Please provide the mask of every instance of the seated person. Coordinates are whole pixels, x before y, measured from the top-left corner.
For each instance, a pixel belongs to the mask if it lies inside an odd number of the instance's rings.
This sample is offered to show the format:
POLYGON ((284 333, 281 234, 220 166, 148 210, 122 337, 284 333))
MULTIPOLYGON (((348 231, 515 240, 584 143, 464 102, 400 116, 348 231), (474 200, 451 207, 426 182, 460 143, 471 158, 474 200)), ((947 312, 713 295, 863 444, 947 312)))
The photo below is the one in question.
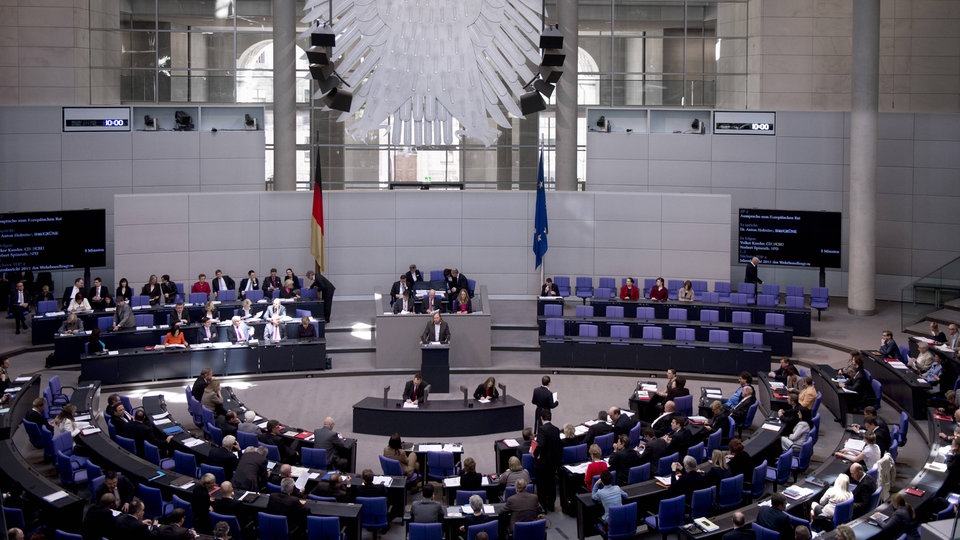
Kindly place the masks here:
POLYGON ((482 485, 483 475, 476 471, 476 461, 471 457, 465 457, 462 462, 462 471, 460 475, 460 485, 459 490, 472 491, 477 491, 482 489, 482 485))
POLYGON ((473 312, 471 300, 467 289, 461 289, 454 300, 452 306, 453 313, 458 314, 464 314, 473 312))
POLYGON ((540 296, 559 296, 559 289, 557 285, 553 282, 552 278, 547 277, 542 287, 540 292, 540 296))
POLYGON ((771 371, 768 375, 775 380, 780 382, 784 382, 787 380, 789 373, 789 367, 796 367, 788 357, 781 357, 778 369, 771 371))
POLYGON ((621 288, 619 296, 620 300, 639 300, 640 293, 639 288, 635 286, 634 281, 632 277, 627 277, 626 282, 621 288))
POLYGON ((279 298, 275 298, 277 299, 273 299, 272 303, 266 310, 264 314, 264 319, 267 320, 273 319, 275 317, 279 317, 281 318, 286 316, 286 309, 282 304, 279 298))
POLYGON ((395 433, 388 439, 388 445, 383 450, 383 456, 387 458, 397 460, 400 464, 403 474, 408 478, 408 483, 412 480, 416 478, 419 470, 419 465, 416 452, 407 453, 403 448, 403 444, 399 433, 395 433))
POLYGON ((266 323, 264 330, 264 341, 267 343, 276 343, 284 339, 285 327, 280 324, 280 317, 275 316, 266 323))
POLYGON ((87 353, 90 354, 102 353, 107 351, 105 344, 100 338, 101 332, 99 328, 94 328, 91 333, 87 341, 87 353))
POLYGON ((391 300, 390 301, 391 306, 393 309, 397 302, 406 291, 412 289, 408 285, 406 276, 401 274, 399 280, 393 283, 390 293, 391 300))
POLYGON ((433 499, 435 490, 432 484, 427 483, 423 486, 422 497, 412 503, 410 511, 410 521, 413 523, 442 523, 445 514, 443 506, 438 502, 433 499))
POLYGON ((248 299, 244 299, 241 303, 241 307, 237 310, 236 315, 240 316, 243 320, 248 319, 256 315, 256 313, 251 306, 253 305, 252 301, 248 299))
POLYGON ((220 323, 219 314, 219 310, 218 306, 211 301, 207 301, 204 305, 203 312, 203 317, 207 317, 211 319, 214 323, 220 323))
POLYGON ((685 280, 682 287, 678 292, 678 301, 683 302, 693 302, 695 299, 695 294, 690 280, 685 280))
POLYGON ((298 339, 309 339, 317 337, 314 327, 311 323, 309 316, 303 316, 301 319, 301 325, 298 329, 298 339))
POLYGON ((197 335, 197 343, 215 343, 217 340, 217 334, 216 329, 212 325, 212 320, 206 317, 201 320, 201 326, 198 330, 197 335))
POLYGON ((294 272, 290 267, 285 270, 284 283, 291 281, 293 285, 292 288, 298 290, 302 288, 300 278, 296 276, 294 272))
POLYGON ((432 314, 433 312, 442 310, 442 303, 440 299, 437 295, 435 289, 429 289, 427 296, 423 297, 419 313, 425 314, 432 314))
POLYGON ((588 449, 589 463, 584 475, 584 481, 586 489, 591 489, 593 486, 593 478, 608 469, 608 464, 603 460, 601 448, 595 444, 591 444, 588 449))
POLYGON ((160 285, 163 303, 170 304, 175 303, 178 292, 176 284, 170 280, 170 276, 166 274, 161 276, 161 281, 160 285))
POLYGON ((159 304, 162 298, 162 292, 156 275, 151 275, 149 278, 147 283, 142 287, 140 295, 149 297, 149 305, 155 305, 159 304))
POLYGON ((180 323, 174 323, 171 327, 170 331, 165 335, 164 342, 164 346, 180 346, 186 348, 188 345, 180 328, 180 323))
POLYGON ((189 311, 185 309, 183 302, 177 302, 174 309, 169 316, 169 324, 178 323, 182 325, 189 324, 190 322, 189 311))
POLYGON ((88 295, 91 307, 95 310, 103 310, 114 305, 112 298, 107 287, 102 284, 102 280, 97 276, 94 280, 94 285, 90 289, 88 295))
POLYGON ((742 397, 734 408, 730 410, 730 416, 734 419, 737 424, 741 424, 745 422, 747 416, 750 408, 756 401, 752 387, 747 386, 743 388, 742 397))
POLYGON ((232 324, 226 332, 231 342, 236 343, 245 343, 249 340, 250 332, 250 328, 246 324, 242 322, 241 317, 235 315, 232 319, 232 324))
POLYGON ((478 400, 483 399, 496 400, 499 396, 499 392, 496 386, 496 382, 494 377, 489 377, 477 387, 474 393, 474 398, 478 400))
POLYGON ((75 313, 70 313, 58 329, 57 333, 62 334, 74 334, 78 332, 83 332, 84 329, 82 320, 78 318, 75 313))
POLYGON ((82 293, 78 292, 70 302, 66 310, 69 313, 86 312, 92 310, 89 303, 82 293))
POLYGON ((592 487, 591 499, 601 502, 604 512, 600 519, 604 524, 608 521, 610 508, 622 506, 624 502, 628 499, 628 495, 613 480, 612 474, 608 471, 603 471, 598 481, 592 487))
POLYGON ((191 288, 191 293, 202 293, 206 294, 208 299, 212 291, 210 284, 206 280, 206 275, 202 273, 198 275, 198 281, 193 284, 191 288))
POLYGON ((918 354, 916 358, 908 360, 908 366, 918 374, 922 376, 930 369, 936 356, 930 349, 930 345, 924 341, 918 341, 918 354))
POLYGON ((520 459, 516 456, 511 456, 508 460, 508 468, 498 477, 498 483, 503 486, 507 486, 514 485, 518 479, 522 479, 528 483, 530 479, 529 472, 523 468, 520 459))
POLYGON ((292 279, 287 279, 284 283, 283 288, 281 288, 279 294, 279 298, 288 299, 299 299, 299 289, 294 287, 294 283, 292 279))
POLYGON ((668 300, 668 291, 661 276, 656 279, 655 285, 650 289, 649 298, 654 301, 665 302, 668 300))
POLYGON ((412 289, 407 289, 402 293, 398 299, 393 305, 393 314, 411 314, 416 312, 412 289))

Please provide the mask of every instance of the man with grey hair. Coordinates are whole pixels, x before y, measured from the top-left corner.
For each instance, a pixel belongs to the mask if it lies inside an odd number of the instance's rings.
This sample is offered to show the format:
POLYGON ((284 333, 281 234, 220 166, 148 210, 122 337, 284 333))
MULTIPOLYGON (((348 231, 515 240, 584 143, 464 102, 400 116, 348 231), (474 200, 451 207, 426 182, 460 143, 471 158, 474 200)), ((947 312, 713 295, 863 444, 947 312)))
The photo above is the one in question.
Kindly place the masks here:
MULTIPOLYGON (((291 479, 295 480, 292 475, 292 467, 288 464, 282 464, 273 470, 276 470, 269 480, 272 484, 282 485, 284 479, 291 479)), ((300 490, 294 487, 291 494, 296 497, 300 498, 304 497, 300 490)))
POLYGON ((227 334, 231 342, 236 343, 245 343, 248 341, 250 334, 250 329, 242 320, 240 316, 235 316, 231 318, 232 325, 228 331, 227 329, 227 334))
POLYGON ((239 453, 240 449, 235 437, 232 435, 227 435, 222 438, 222 443, 220 447, 212 447, 205 462, 209 465, 221 467, 224 469, 224 478, 232 478, 240 457, 239 453))
POLYGON ((751 527, 747 524, 744 512, 736 511, 733 517, 733 522, 734 528, 723 535, 722 540, 755 540, 755 534, 751 527))
POLYGON ((671 484, 669 490, 671 498, 683 494, 688 502, 691 500, 693 492, 698 489, 706 487, 706 478, 697 467, 697 459, 688 455, 683 458, 682 466, 678 461, 671 464, 671 484))
POLYGON ((232 479, 235 488, 249 491, 258 492, 265 486, 267 479, 267 472, 266 468, 267 460, 267 449, 261 446, 256 447, 252 446, 248 446, 241 455, 232 479))
POLYGON ((230 481, 225 481, 220 484, 220 498, 214 500, 212 506, 213 511, 222 515, 228 515, 236 517, 241 528, 246 529, 252 522, 252 518, 251 514, 243 503, 239 500, 235 498, 235 491, 233 485, 230 481))
POLYGON ((859 463, 852 463, 849 470, 851 480, 857 483, 856 487, 853 491, 853 498, 854 502, 853 511, 853 519, 861 516, 871 509, 871 497, 877 488, 877 483, 873 476, 865 474, 863 466, 859 463))
POLYGON ((256 418, 256 413, 252 410, 247 410, 243 416, 243 421, 238 425, 237 432, 244 432, 259 435, 261 431, 255 422, 256 418))
POLYGON ((306 517, 309 512, 298 497, 294 496, 295 482, 292 478, 285 478, 281 481, 280 488, 280 493, 271 493, 267 506, 267 513, 275 515, 281 515, 286 517, 290 531, 290 536, 295 537, 301 532, 306 530, 306 517))
POLYGON ((228 523, 224 521, 221 521, 216 523, 213 530, 213 537, 217 540, 229 540, 230 538, 229 534, 230 530, 230 527, 228 523))
POLYGON ((210 494, 217 489, 216 479, 214 475, 210 473, 206 473, 200 477, 200 481, 193 486, 190 499, 193 517, 193 521, 194 529, 204 533, 211 531, 211 525, 209 517, 212 502, 210 494))

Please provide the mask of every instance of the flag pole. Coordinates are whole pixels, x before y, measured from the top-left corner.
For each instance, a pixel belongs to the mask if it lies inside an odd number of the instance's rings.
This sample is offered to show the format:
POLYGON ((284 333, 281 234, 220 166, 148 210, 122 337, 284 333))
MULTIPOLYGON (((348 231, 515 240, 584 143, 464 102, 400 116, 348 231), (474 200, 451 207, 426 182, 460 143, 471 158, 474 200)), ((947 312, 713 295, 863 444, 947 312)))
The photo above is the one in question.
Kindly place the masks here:
MULTIPOLYGON (((544 253, 541 257, 540 274, 540 278, 541 288, 545 280, 545 264, 546 262, 545 258, 546 254, 544 253)), ((543 155, 544 143, 544 139, 542 134, 539 143, 539 152, 541 156, 543 155)), ((544 184, 546 184, 546 174, 544 180, 544 184)))

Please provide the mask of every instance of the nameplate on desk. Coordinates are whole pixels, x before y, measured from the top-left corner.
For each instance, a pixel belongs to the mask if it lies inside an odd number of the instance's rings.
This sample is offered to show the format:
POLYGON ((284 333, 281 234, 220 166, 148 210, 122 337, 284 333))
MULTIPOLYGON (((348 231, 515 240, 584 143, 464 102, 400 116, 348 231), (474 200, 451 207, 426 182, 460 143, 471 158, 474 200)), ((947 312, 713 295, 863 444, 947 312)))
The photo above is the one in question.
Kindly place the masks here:
POLYGON ((44 500, 49 503, 52 503, 68 496, 67 492, 63 490, 60 490, 43 497, 44 500))
POLYGON ((519 447, 520 443, 515 439, 504 439, 503 441, 504 445, 508 447, 509 448, 514 448, 519 447))
POLYGON ((389 476, 374 476, 373 483, 378 485, 382 485, 388 488, 392 486, 393 478, 389 476))
POLYGON ((765 423, 762 425, 762 429, 766 430, 775 431, 780 431, 782 425, 778 424, 770 423, 765 423))
POLYGON ((101 432, 101 429, 96 427, 90 426, 91 427, 86 427, 81 430, 81 434, 85 436, 96 434, 101 432))
POLYGON ((799 499, 803 497, 808 496, 814 493, 812 489, 796 485, 788 487, 781 492, 787 497, 793 499, 799 499))

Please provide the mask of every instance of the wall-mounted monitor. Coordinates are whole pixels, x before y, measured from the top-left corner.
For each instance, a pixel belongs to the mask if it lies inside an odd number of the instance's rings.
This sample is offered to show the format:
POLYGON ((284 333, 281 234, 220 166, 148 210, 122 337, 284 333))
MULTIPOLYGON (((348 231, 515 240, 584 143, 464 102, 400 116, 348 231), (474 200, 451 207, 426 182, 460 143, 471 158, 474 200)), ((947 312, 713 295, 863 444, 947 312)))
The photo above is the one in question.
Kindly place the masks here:
POLYGON ((0 272, 28 270, 39 271, 106 266, 105 209, 88 209, 37 212, 0 214, 0 272))
POLYGON ((783 266, 841 268, 841 214, 837 212, 759 209, 740 209, 739 213, 739 228, 738 259, 740 263, 749 262, 753 256, 759 257, 761 264, 783 266))

